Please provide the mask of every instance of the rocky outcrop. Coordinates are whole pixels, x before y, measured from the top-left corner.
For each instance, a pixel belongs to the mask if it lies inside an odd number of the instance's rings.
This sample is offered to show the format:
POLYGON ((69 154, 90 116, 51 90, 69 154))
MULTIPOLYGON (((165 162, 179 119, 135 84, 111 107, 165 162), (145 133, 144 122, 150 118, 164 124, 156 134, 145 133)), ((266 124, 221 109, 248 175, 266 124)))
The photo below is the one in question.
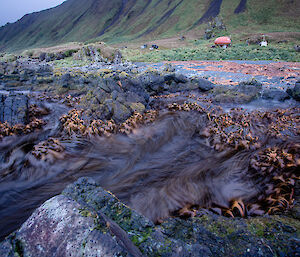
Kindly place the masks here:
POLYGON ((299 240, 298 234, 299 228, 299 222, 290 217, 282 216, 271 216, 247 219, 232 219, 219 216, 208 211, 198 211, 196 217, 187 219, 170 218, 159 225, 155 225, 149 220, 120 202, 115 196, 99 187, 92 179, 82 178, 65 189, 63 193, 49 200, 36 210, 18 231, 9 236, 0 245, 0 256, 7 256, 153 256, 297 256, 299 240))
POLYGON ((221 86, 215 87, 213 91, 212 89, 213 100, 214 102, 221 103, 248 103, 260 97, 262 89, 262 84, 259 82, 255 80, 252 80, 248 81, 242 82, 237 86, 232 86, 234 87, 226 86, 221 86))
POLYGON ((265 90, 262 94, 262 98, 267 100, 271 100, 284 101, 290 98, 289 94, 282 90, 276 89, 268 89, 270 90, 265 90))
POLYGON ((22 124, 27 123, 28 119, 27 115, 28 109, 28 98, 26 95, 20 94, 0 94, 0 122, 5 123, 3 122, 7 122, 11 125, 22 124))
POLYGON ((81 60, 85 60, 96 62, 111 62, 117 64, 122 62, 122 56, 121 52, 117 49, 109 46, 102 42, 95 44, 91 44, 81 48, 78 52, 73 55, 74 59, 81 60))
POLYGON ((295 84, 294 88, 292 90, 291 88, 287 89, 287 93, 296 100, 299 101, 300 101, 300 80, 298 80, 295 84))

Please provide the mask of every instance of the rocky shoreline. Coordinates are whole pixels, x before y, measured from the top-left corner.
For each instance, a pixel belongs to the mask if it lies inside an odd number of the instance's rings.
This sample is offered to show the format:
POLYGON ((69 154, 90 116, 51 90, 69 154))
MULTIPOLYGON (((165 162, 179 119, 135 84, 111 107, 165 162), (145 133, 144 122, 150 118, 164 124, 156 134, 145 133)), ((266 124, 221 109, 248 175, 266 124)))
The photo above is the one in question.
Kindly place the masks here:
MULTIPOLYGON (((259 208, 254 201, 245 204, 241 201, 230 202, 230 206, 216 206, 205 209, 186 202, 171 215, 155 222, 124 204, 114 195, 104 190, 102 185, 90 178, 82 178, 70 185, 60 194, 41 204, 50 197, 41 198, 34 204, 38 207, 20 228, 0 242, 0 256, 7 256, 225 256, 299 256, 299 182, 296 171, 299 166, 299 111, 300 81, 284 90, 280 88, 266 88, 257 80, 244 81, 236 85, 218 85, 202 77, 179 74, 169 63, 158 68, 128 63, 106 63, 100 62, 81 67, 59 67, 47 62, 27 59, 21 59, 14 62, 0 63, 1 98, 1 155, 0 184, 23 177, 15 174, 15 170, 23 170, 25 176, 27 166, 40 169, 36 184, 43 175, 43 169, 53 172, 51 166, 57 166, 72 155, 88 140, 105 144, 102 138, 112 139, 111 144, 115 144, 113 135, 122 135, 133 140, 147 141, 145 136, 156 129, 149 124, 164 124, 164 117, 176 117, 171 113, 179 113, 178 119, 186 118, 177 124, 173 119, 171 124, 175 124, 180 134, 181 122, 192 127, 194 120, 207 126, 197 125, 191 133, 203 144, 207 143, 204 158, 210 151, 214 154, 231 149, 235 151, 253 151, 251 169, 257 169, 263 177, 270 178, 273 170, 264 168, 273 166, 279 170, 276 179, 266 182, 274 187, 264 197, 270 201, 258 200, 259 208), (287 149, 287 158, 275 147, 290 138, 295 143, 286 142, 282 149, 287 149), (272 139, 258 152, 266 134, 272 139), (270 155, 270 151, 278 155, 274 160, 265 158, 270 155), (149 131, 138 129, 150 127, 149 131), (74 147, 72 142, 78 142, 78 146, 74 147), (29 137, 22 139, 26 132, 29 137), (264 167, 263 162, 270 162, 264 167)), ((51 196, 58 195, 66 185, 62 184, 51 196)), ((0 207, 12 200, 8 198, 0 200, 0 207)), ((82 170, 84 165, 79 163, 74 170, 82 170)), ((85 177, 79 173, 72 178, 85 177)), ((126 146, 124 139, 119 146, 126 146)), ((118 194, 125 199, 124 192, 118 194)), ((113 156, 110 161, 114 163, 113 156)))

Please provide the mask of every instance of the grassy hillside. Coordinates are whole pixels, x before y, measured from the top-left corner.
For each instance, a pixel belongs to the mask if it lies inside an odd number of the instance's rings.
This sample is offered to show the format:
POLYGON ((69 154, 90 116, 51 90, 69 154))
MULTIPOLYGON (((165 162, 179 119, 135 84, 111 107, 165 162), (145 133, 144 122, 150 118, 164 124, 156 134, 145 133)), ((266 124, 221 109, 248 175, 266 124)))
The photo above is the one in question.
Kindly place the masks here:
POLYGON ((253 32, 300 31, 300 20, 298 16, 300 12, 300 1, 294 0, 222 0, 115 0, 68 0, 60 6, 40 12, 27 15, 17 22, 0 28, 0 51, 10 51, 47 46, 74 41, 80 42, 101 40, 111 43, 145 40, 170 37, 184 32, 203 31, 207 17, 219 14, 225 22, 229 33, 249 34, 253 32), (246 5, 238 13, 236 8, 245 4, 246 5))

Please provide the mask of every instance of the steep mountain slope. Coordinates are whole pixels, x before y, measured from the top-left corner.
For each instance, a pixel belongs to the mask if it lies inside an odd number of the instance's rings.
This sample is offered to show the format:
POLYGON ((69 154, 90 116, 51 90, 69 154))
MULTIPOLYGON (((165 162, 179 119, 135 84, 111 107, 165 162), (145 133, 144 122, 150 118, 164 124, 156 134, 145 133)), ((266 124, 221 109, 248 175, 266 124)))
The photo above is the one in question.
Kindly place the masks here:
POLYGON ((0 50, 18 50, 33 47, 48 46, 71 41, 86 41, 95 38, 106 41, 113 42, 133 40, 147 37, 170 36, 183 31, 201 28, 202 24, 210 18, 220 14, 228 24, 232 24, 236 27, 262 23, 279 24, 282 28, 286 23, 291 30, 291 22, 296 29, 300 29, 299 19, 297 13, 300 9, 300 1, 292 0, 268 0, 262 1, 254 0, 135 0, 68 0, 60 6, 43 11, 26 15, 15 23, 0 27, 0 50), (264 17, 268 17, 267 21, 264 17))

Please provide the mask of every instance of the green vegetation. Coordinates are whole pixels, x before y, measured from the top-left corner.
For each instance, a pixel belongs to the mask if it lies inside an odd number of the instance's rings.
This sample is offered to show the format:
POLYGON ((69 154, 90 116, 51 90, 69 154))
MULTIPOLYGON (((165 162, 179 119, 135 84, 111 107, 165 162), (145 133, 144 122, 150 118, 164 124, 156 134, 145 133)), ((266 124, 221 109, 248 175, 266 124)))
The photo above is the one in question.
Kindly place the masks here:
POLYGON ((122 50, 122 53, 125 59, 135 62, 149 62, 172 61, 204 60, 266 60, 281 61, 300 62, 300 55, 293 48, 292 44, 271 44, 267 47, 261 47, 257 45, 252 45, 248 46, 245 44, 235 44, 231 47, 226 49, 218 48, 211 48, 203 41, 197 41, 197 46, 190 48, 164 49, 163 50, 149 51, 126 49, 122 50))
POLYGON ((91 62, 87 60, 76 60, 72 57, 68 57, 66 58, 61 60, 57 60, 53 61, 53 65, 54 64, 56 68, 71 67, 80 67, 85 66, 90 64, 91 62))
MULTIPOLYGON (((147 1, 139 0, 133 2, 128 0, 124 5, 122 0, 111 1, 107 0, 98 1, 94 0, 86 0, 84 6, 80 0, 68 0, 58 7, 25 16, 19 22, 0 27, 0 51, 15 51, 24 49, 51 46, 67 42, 90 42, 105 41, 109 43, 134 42, 162 38, 177 37, 187 32, 194 38, 199 38, 207 24, 198 24, 199 20, 208 8, 211 1, 189 0, 176 0, 172 1, 160 0, 147 1)), ((223 0, 220 14, 227 28, 227 34, 245 33, 292 32, 300 32, 299 14, 300 10, 300 1, 293 1, 267 0, 263 1, 257 0, 248 1, 247 9, 244 13, 234 14, 234 10, 239 5, 239 0, 223 0)))

